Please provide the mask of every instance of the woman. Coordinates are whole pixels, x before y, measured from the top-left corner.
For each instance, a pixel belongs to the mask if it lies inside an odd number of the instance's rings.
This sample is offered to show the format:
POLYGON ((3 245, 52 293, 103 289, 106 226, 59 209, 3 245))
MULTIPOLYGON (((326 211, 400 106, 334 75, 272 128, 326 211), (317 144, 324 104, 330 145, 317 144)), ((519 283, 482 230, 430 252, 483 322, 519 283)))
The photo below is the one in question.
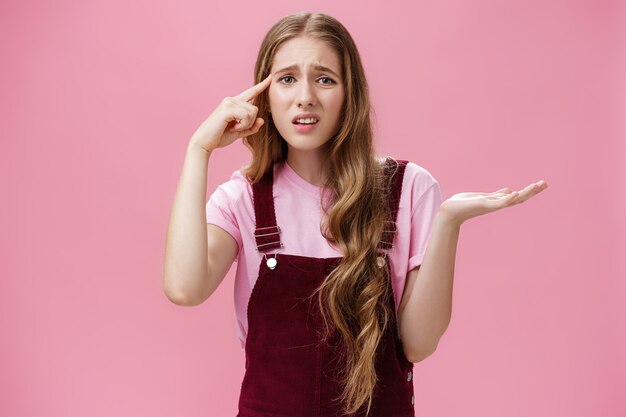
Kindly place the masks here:
POLYGON ((284 17, 272 27, 263 40, 255 66, 255 85, 234 97, 226 97, 191 137, 168 229, 164 275, 164 291, 174 303, 193 306, 207 299, 221 282, 234 261, 239 262, 234 286, 239 335, 246 352, 246 370, 239 402, 239 417, 368 415, 373 416, 414 416, 413 364, 432 354, 449 322, 455 251, 461 224, 467 219, 524 201, 548 186, 543 180, 517 193, 505 188, 492 193, 460 193, 441 203, 438 183, 427 170, 414 163, 374 156, 368 87, 358 51, 348 31, 335 19, 322 13, 298 13, 284 17), (207 238, 202 210, 205 199, 208 161, 216 149, 227 146, 240 137, 252 152, 252 162, 215 190, 205 207, 207 238))

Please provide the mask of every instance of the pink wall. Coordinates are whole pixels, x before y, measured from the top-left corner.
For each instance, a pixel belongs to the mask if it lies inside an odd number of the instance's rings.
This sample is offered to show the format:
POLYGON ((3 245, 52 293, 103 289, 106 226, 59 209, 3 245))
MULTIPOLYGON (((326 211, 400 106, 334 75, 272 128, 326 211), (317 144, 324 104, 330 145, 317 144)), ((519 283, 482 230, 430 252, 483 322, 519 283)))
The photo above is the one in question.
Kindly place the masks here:
MULTIPOLYGON (((624 69, 618 72, 620 39, 626 39, 624 12, 617 1, 475 1, 413 2, 281 1, 267 2, 37 1, 12 1, 0 4, 0 111, 1 123, 0 182, 2 186, 0 288, 0 416, 235 416, 244 360, 234 329, 233 269, 212 298, 194 309, 176 306, 166 298, 160 285, 166 227, 187 141, 224 96, 236 94, 251 85, 253 64, 263 35, 282 15, 301 10, 324 11, 340 19, 353 34, 364 60, 376 110, 379 153, 409 159, 427 168, 440 182, 445 199, 461 191, 492 191, 505 186, 517 189, 545 178, 550 188, 523 204, 464 223, 458 249, 452 322, 434 355, 415 366, 417 416, 626 416, 624 400, 626 369, 625 247, 626 134, 624 69)), ((215 153, 209 167, 209 192, 249 159, 246 148, 239 143, 215 153)))

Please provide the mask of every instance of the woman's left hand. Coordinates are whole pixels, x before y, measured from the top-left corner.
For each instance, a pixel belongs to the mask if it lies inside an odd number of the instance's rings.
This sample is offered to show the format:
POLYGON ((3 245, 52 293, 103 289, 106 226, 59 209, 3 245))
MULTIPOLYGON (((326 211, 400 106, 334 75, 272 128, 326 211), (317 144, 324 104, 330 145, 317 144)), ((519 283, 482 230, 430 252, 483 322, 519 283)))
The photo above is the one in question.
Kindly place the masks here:
POLYGON ((469 219, 507 207, 524 202, 548 187, 547 182, 543 180, 536 183, 532 183, 521 191, 513 191, 509 188, 503 188, 491 193, 469 192, 458 193, 449 198, 441 204, 439 211, 449 219, 460 226, 464 222, 469 219))

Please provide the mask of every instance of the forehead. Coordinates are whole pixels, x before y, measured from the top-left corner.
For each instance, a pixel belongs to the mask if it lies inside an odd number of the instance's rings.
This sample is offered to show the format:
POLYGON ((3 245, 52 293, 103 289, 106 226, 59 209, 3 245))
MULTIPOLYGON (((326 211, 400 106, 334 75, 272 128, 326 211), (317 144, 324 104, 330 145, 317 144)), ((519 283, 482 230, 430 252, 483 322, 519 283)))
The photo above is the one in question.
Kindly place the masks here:
POLYGON ((336 52, 327 42, 317 39, 305 37, 298 37, 289 40, 282 44, 277 51, 274 57, 272 65, 271 72, 274 72, 286 67, 294 65, 306 69, 310 66, 320 65, 328 67, 341 75, 341 68, 339 58, 336 52))

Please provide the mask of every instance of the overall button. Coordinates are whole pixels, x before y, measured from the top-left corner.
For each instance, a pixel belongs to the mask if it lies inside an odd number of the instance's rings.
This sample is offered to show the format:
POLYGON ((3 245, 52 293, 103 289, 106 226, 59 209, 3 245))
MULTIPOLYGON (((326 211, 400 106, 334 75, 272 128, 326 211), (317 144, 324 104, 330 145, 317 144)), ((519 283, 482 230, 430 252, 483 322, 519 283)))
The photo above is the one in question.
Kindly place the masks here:
POLYGON ((412 395, 411 398, 411 404, 414 404, 414 395, 412 395))
POLYGON ((277 259, 275 258, 268 258, 266 261, 267 266, 272 270, 273 270, 276 268, 277 264, 277 259))
POLYGON ((411 381, 412 379, 412 373, 413 372, 409 371, 407 377, 407 381, 411 381))

